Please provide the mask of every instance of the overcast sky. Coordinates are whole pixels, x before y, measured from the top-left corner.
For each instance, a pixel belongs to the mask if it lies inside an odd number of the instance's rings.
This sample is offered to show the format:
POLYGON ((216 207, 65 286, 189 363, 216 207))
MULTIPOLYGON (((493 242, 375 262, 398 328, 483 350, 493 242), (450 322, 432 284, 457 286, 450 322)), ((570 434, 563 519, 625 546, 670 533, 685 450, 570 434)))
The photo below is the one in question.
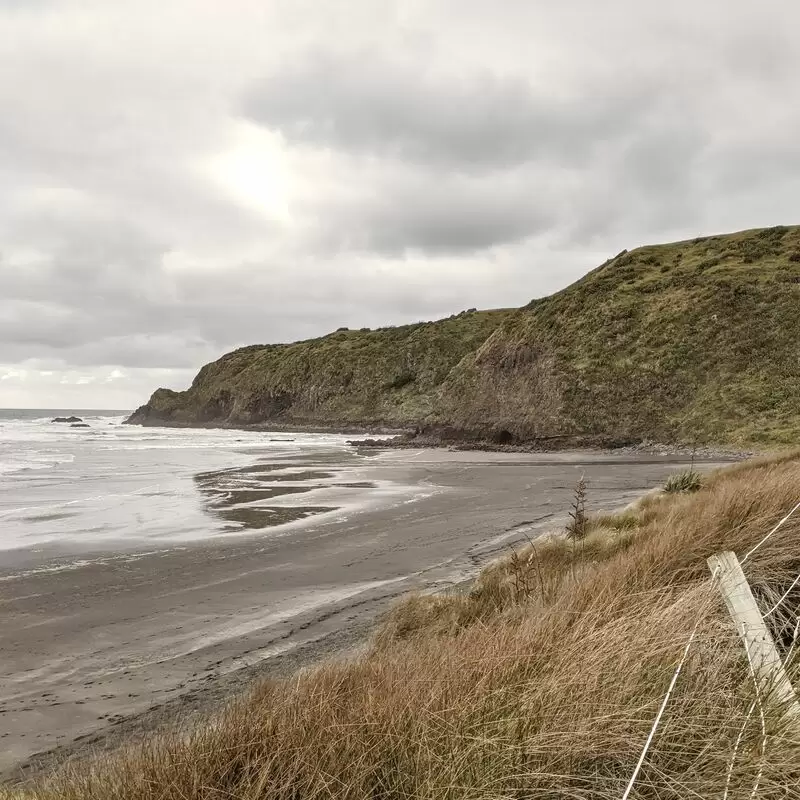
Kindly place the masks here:
POLYGON ((789 0, 673 0, 669 3, 638 0, 188 0, 0 0, 0 407, 135 407, 160 385, 184 389, 200 365, 241 344, 297 340, 338 328, 434 319, 470 307, 513 306, 561 288, 624 247, 749 227, 800 222, 800 5, 789 0))

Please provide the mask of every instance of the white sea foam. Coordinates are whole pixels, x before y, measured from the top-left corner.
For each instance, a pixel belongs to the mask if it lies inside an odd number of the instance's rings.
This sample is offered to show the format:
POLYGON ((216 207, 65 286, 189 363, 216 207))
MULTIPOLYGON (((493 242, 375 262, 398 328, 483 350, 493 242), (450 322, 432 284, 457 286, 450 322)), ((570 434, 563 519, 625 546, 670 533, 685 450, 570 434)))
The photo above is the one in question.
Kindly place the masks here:
MULTIPOLYGON (((0 551, 50 546, 89 548, 119 547, 114 542, 163 545, 259 531, 259 535, 281 535, 279 528, 328 522, 378 504, 393 505, 415 496, 418 490, 388 481, 377 481, 364 486, 341 486, 361 480, 346 441, 363 437, 345 435, 209 429, 154 428, 122 425, 124 414, 74 411, 89 427, 72 428, 69 423, 53 423, 54 416, 71 416, 69 411, 12 414, 0 410, 0 551), (299 485, 311 491, 265 497, 264 504, 280 523, 265 529, 249 528, 247 520, 237 519, 236 512, 225 515, 215 503, 224 493, 299 485), (304 519, 281 521, 277 509, 314 507, 304 519), (307 480, 303 473, 309 469, 331 473, 328 480, 307 480), (265 461, 265 474, 237 470, 265 461), (298 481, 284 479, 296 472, 298 481)), ((236 508, 251 513, 255 504, 235 502, 236 508)))
POLYGON ((74 454, 60 451, 41 451, 37 452, 29 450, 8 450, 0 455, 0 475, 37 470, 47 470, 56 467, 60 464, 74 462, 74 454))

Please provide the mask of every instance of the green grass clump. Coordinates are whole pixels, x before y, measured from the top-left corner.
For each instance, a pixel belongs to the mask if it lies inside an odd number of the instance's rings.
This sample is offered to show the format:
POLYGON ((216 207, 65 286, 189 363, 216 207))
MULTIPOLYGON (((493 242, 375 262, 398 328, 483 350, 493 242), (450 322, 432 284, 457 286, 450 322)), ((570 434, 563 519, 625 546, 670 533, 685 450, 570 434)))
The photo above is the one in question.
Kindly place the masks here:
POLYGON ((678 493, 688 493, 695 492, 701 489, 703 485, 703 480, 700 473, 692 469, 669 476, 665 484, 664 491, 671 494, 678 493))

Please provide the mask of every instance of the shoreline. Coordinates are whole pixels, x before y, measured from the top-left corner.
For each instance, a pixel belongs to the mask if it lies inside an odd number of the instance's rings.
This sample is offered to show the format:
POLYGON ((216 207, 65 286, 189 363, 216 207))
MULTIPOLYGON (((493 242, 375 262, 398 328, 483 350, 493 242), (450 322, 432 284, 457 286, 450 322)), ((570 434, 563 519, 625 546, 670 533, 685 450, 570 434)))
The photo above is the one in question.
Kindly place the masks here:
POLYGON ((720 444, 688 444, 680 442, 657 442, 629 437, 621 438, 596 434, 558 434, 535 439, 504 442, 496 441, 478 431, 454 431, 449 435, 443 431, 421 432, 415 425, 401 426, 385 423, 353 424, 288 423, 276 421, 249 424, 214 421, 205 422, 155 421, 132 421, 123 420, 123 425, 157 428, 227 430, 270 433, 325 433, 379 437, 347 442, 353 446, 379 450, 416 449, 439 449, 443 450, 535 454, 594 453, 608 455, 643 454, 694 458, 699 461, 713 461, 721 459, 743 459, 770 452, 768 448, 742 447, 720 444))
MULTIPOLYGON (((395 599, 411 591, 442 591, 468 581, 487 563, 514 543, 563 525, 576 477, 587 472, 590 511, 610 511, 661 485, 668 474, 689 465, 685 458, 639 454, 560 453, 543 455, 417 449, 416 454, 408 450, 382 450, 364 461, 364 469, 379 474, 405 475, 440 489, 424 498, 394 507, 361 511, 348 520, 308 526, 271 538, 252 535, 235 540, 200 543, 63 572, 33 574, 18 581, 9 597, 9 584, 0 583, 0 600, 18 614, 7 633, 14 672, 0 702, 0 718, 15 725, 2 743, 14 756, 0 767, 6 780, 19 781, 68 759, 119 746, 151 731, 190 724, 192 716, 210 712, 260 679, 279 676, 364 644, 377 621, 395 599), (51 665, 60 659, 62 676, 51 665)), ((709 468, 735 459, 701 462, 709 468)))
POLYGON ((693 447, 675 444, 646 443, 621 445, 616 447, 590 446, 576 447, 566 446, 562 449, 541 447, 534 443, 506 444, 497 444, 485 441, 469 442, 442 442, 434 440, 408 439, 371 439, 350 441, 349 444, 366 449, 384 450, 401 449, 440 449, 455 452, 472 452, 545 455, 562 455, 572 453, 589 453, 597 455, 618 456, 632 455, 674 457, 702 463, 723 460, 742 460, 760 455, 762 451, 750 449, 741 450, 719 446, 709 446, 693 447))
POLYGON ((150 421, 146 420, 131 422, 132 414, 120 424, 148 428, 202 429, 213 430, 233 430, 259 432, 329 433, 352 435, 375 435, 398 436, 408 433, 413 430, 413 426, 402 426, 379 423, 371 424, 332 424, 270 421, 261 423, 232 423, 224 421, 190 422, 163 420, 150 421))

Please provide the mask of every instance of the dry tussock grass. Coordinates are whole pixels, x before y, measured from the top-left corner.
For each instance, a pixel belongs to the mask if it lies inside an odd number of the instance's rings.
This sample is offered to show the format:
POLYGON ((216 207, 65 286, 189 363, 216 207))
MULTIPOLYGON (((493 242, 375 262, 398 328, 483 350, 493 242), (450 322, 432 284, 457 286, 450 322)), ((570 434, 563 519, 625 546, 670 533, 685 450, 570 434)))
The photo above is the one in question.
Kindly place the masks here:
MULTIPOLYGON (((29 791, 31 798, 162 800, 348 799, 387 798, 620 798, 695 622, 701 619, 696 639, 632 796, 652 800, 722 797, 731 754, 754 694, 746 659, 707 571, 705 557, 725 548, 743 554, 800 499, 800 455, 742 466, 712 477, 698 494, 648 499, 624 515, 597 521, 584 542, 567 545, 554 539, 528 548, 483 574, 472 592, 461 597, 412 598, 395 611, 370 652, 352 663, 332 663, 302 672, 290 681, 267 683, 186 737, 155 738, 122 754, 69 768, 29 791)), ((765 749, 758 713, 747 724, 730 780, 729 798, 749 798, 759 775, 758 798, 800 798, 800 733, 767 703, 765 749)), ((800 572, 800 514, 785 526, 745 564, 749 580, 776 593, 800 572)), ((789 672, 800 683, 800 668, 794 663, 789 672)))

